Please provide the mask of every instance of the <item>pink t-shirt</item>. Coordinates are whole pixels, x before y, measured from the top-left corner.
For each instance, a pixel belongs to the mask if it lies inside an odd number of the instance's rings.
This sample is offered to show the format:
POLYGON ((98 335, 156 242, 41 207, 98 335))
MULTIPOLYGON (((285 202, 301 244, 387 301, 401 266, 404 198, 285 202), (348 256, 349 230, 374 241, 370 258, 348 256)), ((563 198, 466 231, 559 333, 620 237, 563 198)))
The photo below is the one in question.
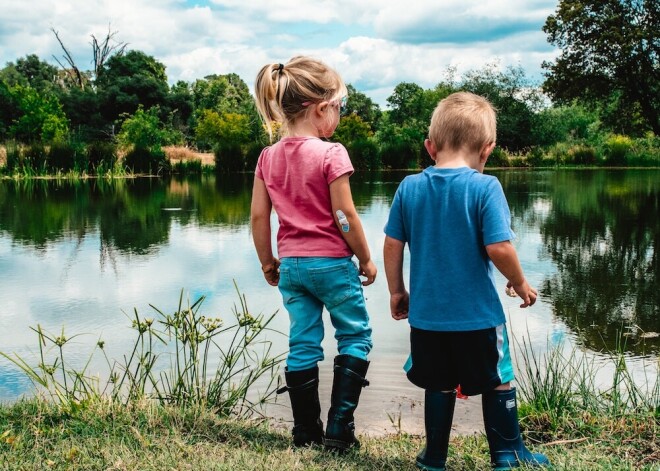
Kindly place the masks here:
POLYGON ((307 256, 324 257, 341 257, 354 255, 335 224, 332 212, 329 184, 341 176, 353 173, 353 167, 347 152, 341 144, 326 142, 316 138, 302 137, 287 137, 262 151, 257 164, 255 176, 264 182, 278 217, 280 225, 277 236, 278 257, 303 257, 307 256))

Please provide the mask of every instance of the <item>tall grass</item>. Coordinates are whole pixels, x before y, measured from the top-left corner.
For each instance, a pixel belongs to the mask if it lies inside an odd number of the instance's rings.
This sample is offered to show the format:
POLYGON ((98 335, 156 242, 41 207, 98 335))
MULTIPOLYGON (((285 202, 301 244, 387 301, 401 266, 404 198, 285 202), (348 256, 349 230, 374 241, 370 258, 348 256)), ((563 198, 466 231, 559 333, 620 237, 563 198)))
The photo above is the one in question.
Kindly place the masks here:
POLYGON ((635 380, 628 364, 628 358, 625 353, 624 337, 620 336, 615 350, 604 352, 605 362, 612 366, 612 377, 609 384, 597 384, 596 379, 603 360, 582 354, 575 346, 566 354, 560 346, 550 348, 542 355, 535 353, 530 344, 524 339, 518 349, 520 353, 523 367, 519 379, 522 399, 535 410, 553 415, 581 411, 587 411, 597 414, 606 413, 611 416, 620 416, 632 413, 650 414, 660 421, 660 378, 657 367, 653 378, 645 377, 646 381, 635 380))
POLYGON ((660 370, 658 360, 641 366, 646 373, 643 379, 633 377, 622 339, 614 351, 606 351, 601 358, 583 353, 576 346, 566 352, 561 346, 548 349, 544 354, 537 354, 529 343, 523 339, 516 350, 521 355, 518 363, 521 367, 517 380, 522 402, 520 409, 523 427, 530 440, 559 445, 581 442, 592 443, 598 442, 614 456, 624 456, 636 463, 641 470, 647 465, 660 464, 660 370), (607 365, 607 371, 611 371, 611 376, 598 375, 604 361, 607 365))
POLYGON ((110 360, 106 354, 105 343, 99 339, 82 367, 70 361, 67 346, 75 336, 67 337, 63 328, 59 335, 48 334, 39 326, 33 329, 37 334, 39 345, 39 357, 36 366, 16 354, 0 353, 24 372, 40 393, 44 393, 65 409, 71 409, 92 401, 109 398, 114 402, 124 404, 153 400, 162 405, 207 407, 224 416, 234 415, 242 418, 261 413, 260 406, 274 397, 277 386, 278 368, 285 354, 272 354, 272 343, 264 336, 267 332, 280 333, 268 327, 276 313, 269 316, 260 315, 254 316, 249 312, 246 300, 235 285, 240 302, 231 309, 235 321, 226 326, 223 319, 206 317, 200 311, 205 297, 184 305, 182 291, 176 312, 168 314, 153 306, 154 317, 143 317, 134 309, 131 326, 137 335, 130 353, 121 360, 110 360), (99 350, 108 367, 107 379, 103 382, 100 377, 89 374, 89 366, 99 350), (258 381, 263 389, 254 396, 252 390, 258 381))

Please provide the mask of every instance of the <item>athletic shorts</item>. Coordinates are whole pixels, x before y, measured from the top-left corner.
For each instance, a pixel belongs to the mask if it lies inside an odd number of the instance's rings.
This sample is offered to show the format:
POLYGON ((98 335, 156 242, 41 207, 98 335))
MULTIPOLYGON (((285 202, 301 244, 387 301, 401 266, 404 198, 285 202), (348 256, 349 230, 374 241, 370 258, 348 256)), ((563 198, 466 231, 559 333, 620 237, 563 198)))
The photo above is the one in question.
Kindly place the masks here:
POLYGON ((495 327, 482 330, 457 332, 423 330, 412 327, 410 336, 411 354, 408 362, 405 367, 408 379, 417 386, 426 389, 444 391, 453 390, 460 385, 462 393, 468 396, 482 394, 514 379, 513 369, 509 349, 508 337, 505 323, 495 327))

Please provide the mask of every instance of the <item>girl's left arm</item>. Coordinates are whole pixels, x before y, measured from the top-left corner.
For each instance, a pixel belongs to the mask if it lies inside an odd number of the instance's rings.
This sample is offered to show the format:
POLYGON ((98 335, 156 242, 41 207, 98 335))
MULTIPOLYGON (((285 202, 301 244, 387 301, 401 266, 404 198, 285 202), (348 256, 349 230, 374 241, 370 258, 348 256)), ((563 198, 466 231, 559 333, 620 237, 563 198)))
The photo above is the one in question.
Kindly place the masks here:
POLYGON ((256 177, 254 179, 251 207, 251 223, 253 240, 262 268, 266 281, 273 286, 277 286, 279 279, 279 260, 273 256, 271 240, 271 233, 270 218, 272 207, 272 203, 265 185, 264 181, 256 177))
POLYGON ((362 284, 366 286, 372 283, 375 279, 377 271, 376 267, 371 259, 370 252, 360 219, 355 208, 352 198, 348 175, 342 175, 330 184, 330 192, 333 215, 335 221, 342 235, 355 255, 358 259, 360 268, 360 274, 367 278, 362 284), (339 221, 337 215, 337 209, 343 212, 348 223, 348 231, 342 230, 342 225, 339 221))

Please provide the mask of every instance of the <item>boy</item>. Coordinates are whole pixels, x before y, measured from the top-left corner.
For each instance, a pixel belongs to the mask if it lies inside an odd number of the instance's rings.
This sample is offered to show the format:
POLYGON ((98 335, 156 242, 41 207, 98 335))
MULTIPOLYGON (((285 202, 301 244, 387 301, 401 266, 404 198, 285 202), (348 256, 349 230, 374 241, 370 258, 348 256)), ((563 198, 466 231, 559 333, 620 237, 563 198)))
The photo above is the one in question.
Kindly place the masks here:
POLYGON ((496 129, 495 111, 486 99, 469 93, 461 92, 452 94, 440 102, 434 111, 425 145, 435 164, 419 174, 406 177, 397 190, 385 229, 384 264, 390 295, 391 316, 396 320, 409 318, 411 352, 406 374, 412 383, 425 389, 425 413, 426 447, 416 458, 418 468, 429 470, 444 470, 453 415, 457 385, 466 396, 483 394, 483 414, 492 463, 497 469, 508 469, 523 464, 535 466, 550 465, 545 455, 529 452, 522 441, 518 424, 515 389, 509 384, 514 378, 508 346, 504 312, 495 287, 493 265, 508 279, 507 291, 513 290, 523 301, 520 307, 532 306, 536 301, 537 291, 528 284, 511 241, 515 236, 510 228, 510 213, 501 185, 496 178, 482 174, 487 159, 495 147, 496 129), (404 246, 407 242, 410 250, 410 296, 406 290, 402 271, 404 246))

